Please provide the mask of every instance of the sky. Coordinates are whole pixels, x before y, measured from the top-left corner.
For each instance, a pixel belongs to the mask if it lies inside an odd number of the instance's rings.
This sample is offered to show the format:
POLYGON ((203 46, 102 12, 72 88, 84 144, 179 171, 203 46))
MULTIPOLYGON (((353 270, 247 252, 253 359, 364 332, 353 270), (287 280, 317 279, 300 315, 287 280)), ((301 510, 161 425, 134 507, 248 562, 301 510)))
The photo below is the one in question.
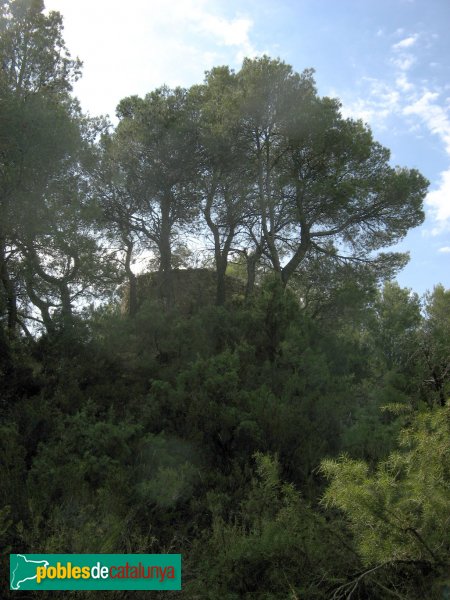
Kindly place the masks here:
POLYGON ((217 65, 228 65, 238 70, 245 56, 254 57, 264 54, 282 59, 299 72, 314 67, 319 95, 340 98, 344 116, 361 119, 372 128, 375 139, 390 149, 392 164, 418 169, 431 183, 425 203, 426 218, 423 225, 411 231, 395 249, 410 252, 410 262, 398 277, 399 284, 422 294, 439 283, 450 289, 450 35, 450 0, 170 0, 45 0, 46 9, 60 11, 64 20, 64 36, 71 54, 83 60, 83 77, 73 88, 84 110, 92 115, 109 114, 114 121, 116 104, 124 97, 135 94, 142 96, 163 84, 187 86, 203 81, 205 71, 217 65))

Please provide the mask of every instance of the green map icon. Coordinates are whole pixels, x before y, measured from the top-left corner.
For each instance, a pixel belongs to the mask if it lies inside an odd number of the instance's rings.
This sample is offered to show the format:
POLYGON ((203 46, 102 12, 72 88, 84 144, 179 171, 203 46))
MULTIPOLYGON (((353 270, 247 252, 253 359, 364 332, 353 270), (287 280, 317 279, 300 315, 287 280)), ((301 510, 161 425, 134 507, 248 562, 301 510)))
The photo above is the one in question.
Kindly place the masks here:
POLYGON ((30 560, 24 555, 19 554, 11 556, 11 582, 10 580, 11 589, 16 590, 20 589, 21 584, 27 581, 35 579, 37 578, 36 570, 37 566, 48 566, 49 562, 45 560, 30 560))

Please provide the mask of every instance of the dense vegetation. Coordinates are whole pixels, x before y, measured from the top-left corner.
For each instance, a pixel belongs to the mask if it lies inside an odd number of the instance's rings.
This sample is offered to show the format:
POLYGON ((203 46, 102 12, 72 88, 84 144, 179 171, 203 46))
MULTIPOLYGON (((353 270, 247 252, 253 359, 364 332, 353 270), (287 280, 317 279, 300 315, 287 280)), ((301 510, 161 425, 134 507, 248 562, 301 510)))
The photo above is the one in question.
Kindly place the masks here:
MULTIPOLYGON (((0 494, 1 596, 8 597, 7 552, 182 553, 184 598, 439 599, 450 591, 450 292, 439 285, 422 299, 392 281, 408 257, 385 250, 423 220, 422 203, 428 183, 417 171, 389 165, 389 151, 373 140, 370 129, 361 122, 342 118, 338 100, 318 97, 311 70, 298 74, 281 61, 266 57, 245 60, 239 73, 222 66, 207 72, 204 83, 187 89, 160 88, 143 98, 127 97, 117 106, 118 126, 84 115, 70 90, 82 67, 65 48, 60 14, 44 14, 41 0, 0 1, 0 386, 0 494), (145 288, 135 266, 141 259, 153 273, 145 288)), ((110 597, 141 597, 138 592, 109 592, 110 597)))

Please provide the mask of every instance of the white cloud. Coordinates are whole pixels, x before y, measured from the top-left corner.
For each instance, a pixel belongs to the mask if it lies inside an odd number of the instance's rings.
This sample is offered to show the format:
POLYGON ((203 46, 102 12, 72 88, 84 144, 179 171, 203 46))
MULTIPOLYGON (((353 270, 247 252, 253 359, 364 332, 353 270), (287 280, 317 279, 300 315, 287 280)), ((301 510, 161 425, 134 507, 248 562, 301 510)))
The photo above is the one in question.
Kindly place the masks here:
MULTIPOLYGON (((344 116, 350 116, 361 118, 372 126, 382 130, 402 121, 408 126, 408 130, 419 137, 424 133, 424 128, 442 142, 444 150, 450 160, 450 108, 447 97, 443 99, 441 93, 424 83, 418 84, 407 73, 416 60, 415 56, 403 51, 415 44, 419 36, 415 34, 404 38, 393 46, 394 52, 389 61, 395 70, 384 79, 366 78, 360 81, 364 91, 359 97, 346 104, 343 111, 344 116)), ((450 166, 442 171, 432 190, 428 194, 425 201, 428 214, 433 221, 431 232, 434 236, 450 229, 450 166)), ((404 35, 404 31, 397 31, 397 35, 404 35)))
POLYGON ((450 253, 450 246, 446 246, 439 248, 439 252, 444 253, 450 253))
POLYGON ((399 70, 404 72, 409 70, 416 62, 416 58, 411 53, 406 51, 408 49, 415 45, 419 37, 420 36, 416 33, 406 37, 391 46, 394 52, 394 56, 390 60, 393 65, 399 70))
POLYGON ((439 96, 437 92, 426 90, 417 100, 405 106, 402 112, 406 115, 416 115, 425 123, 431 133, 439 136, 444 143, 446 151, 450 157, 450 121, 448 113, 443 106, 437 103, 439 96))
POLYGON ((405 38, 392 46, 394 50, 402 50, 409 47, 413 46, 416 42, 418 38, 418 34, 414 34, 410 36, 406 38, 405 38))
POLYGON ((405 73, 401 73, 396 79, 395 81, 396 85, 401 91, 406 92, 410 91, 414 89, 414 85, 408 81, 407 77, 405 73))
POLYGON ((416 62, 416 58, 410 54, 403 54, 402 56, 396 57, 391 59, 392 64, 400 70, 405 71, 409 70, 416 62))
POLYGON ((208 13, 200 12, 194 22, 198 22, 198 30, 210 34, 226 46, 242 46, 251 48, 249 37, 249 32, 253 24, 251 20, 243 18, 228 20, 208 13))
POLYGON ((381 129, 386 128, 386 122, 389 116, 399 111, 401 94, 396 88, 376 79, 370 78, 365 78, 364 82, 369 85, 369 90, 366 96, 344 104, 342 108, 342 113, 344 117, 351 117, 361 119, 366 122, 381 129))
MULTIPOLYGON (((450 120, 448 112, 439 102, 439 94, 426 89, 419 98, 404 107, 403 114, 417 116, 432 134, 438 136, 441 140, 450 159, 450 120)), ((432 215, 436 221, 436 225, 432 230, 432 235, 437 235, 450 228, 450 168, 441 172, 437 188, 428 193, 426 203, 429 207, 432 215)))
POLYGON ((46 0, 46 9, 61 11, 64 21, 64 37, 71 53, 84 60, 83 77, 76 85, 74 90, 85 108, 93 114, 107 113, 114 115, 115 107, 121 98, 133 94, 143 95, 162 84, 187 86, 203 80, 204 72, 217 64, 228 64, 237 69, 244 56, 254 56, 259 54, 251 42, 252 20, 243 14, 228 13, 226 6, 213 0, 172 0, 169 4, 163 0, 129 0, 124 8, 122 0, 46 0))
POLYGON ((431 213, 436 221, 436 225, 431 232, 433 235, 437 235, 449 229, 450 227, 450 169, 441 172, 438 188, 428 193, 426 200, 426 204, 430 207, 431 213))

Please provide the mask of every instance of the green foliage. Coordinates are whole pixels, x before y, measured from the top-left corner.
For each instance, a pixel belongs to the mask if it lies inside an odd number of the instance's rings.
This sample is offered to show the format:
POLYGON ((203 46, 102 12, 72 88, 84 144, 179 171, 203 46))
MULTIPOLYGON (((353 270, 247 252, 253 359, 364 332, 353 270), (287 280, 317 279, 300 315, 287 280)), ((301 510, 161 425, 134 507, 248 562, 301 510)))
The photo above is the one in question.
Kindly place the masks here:
POLYGON ((375 386, 372 379, 365 379, 359 385, 354 385, 351 392, 354 398, 354 403, 350 408, 351 412, 346 417, 342 435, 342 450, 349 454, 352 458, 361 458, 371 463, 376 462, 386 457, 389 453, 395 447, 400 429, 405 420, 402 416, 411 412, 410 398, 403 390, 407 387, 403 376, 394 371, 388 371, 381 377, 377 377, 375 386))
MULTIPOLYGON (((16 424, 10 423, 5 423, 0 426, 0 456, 2 488, 0 494, 0 507, 2 507, 4 523, 7 523, 6 517, 12 517, 16 520, 20 519, 23 512, 25 501, 25 481, 24 477, 26 470, 26 452, 23 444, 16 424), (15 503, 8 507, 13 498, 15 503)), ((4 535, 7 529, 3 529, 0 535, 4 535)))
POLYGON ((344 456, 337 460, 328 459, 322 462, 322 471, 331 481, 323 498, 324 503, 341 509, 347 516, 354 535, 358 551, 367 566, 409 563, 428 566, 436 575, 437 580, 450 563, 449 533, 450 529, 450 405, 420 413, 415 416, 411 424, 402 430, 400 438, 400 449, 392 453, 371 472, 367 464, 344 456))
POLYGON ((424 387, 428 392, 427 397, 430 404, 438 403, 443 407, 450 392, 450 291, 444 289, 443 285, 437 285, 432 292, 426 296, 425 303, 427 318, 422 329, 419 339, 420 346, 424 360, 422 372, 424 387))
POLYGON ((421 307, 418 295, 407 289, 403 289, 396 283, 386 282, 374 303, 374 317, 371 326, 375 343, 379 354, 382 358, 381 369, 406 368, 412 362, 414 355, 417 350, 417 335, 422 319, 420 311, 421 307))
MULTIPOLYGON (((374 311, 370 304, 356 323, 344 314, 331 327, 328 320, 315 320, 301 307, 293 291, 284 291, 277 280, 270 277, 251 302, 225 307, 206 306, 188 314, 160 309, 158 300, 144 304, 134 319, 126 319, 113 309, 103 310, 52 337, 43 337, 30 350, 4 341, 8 352, 4 368, 25 369, 29 382, 20 389, 12 380, 9 393, 14 402, 3 406, 6 419, 2 434, 2 467, 5 544, 17 549, 86 552, 157 552, 177 549, 185 555, 186 597, 210 593, 210 597, 323 598, 338 596, 355 585, 361 597, 384 599, 384 587, 418 599, 426 588, 440 590, 445 552, 445 521, 448 510, 448 408, 416 414, 420 401, 410 399, 406 375, 413 367, 400 359, 380 377, 386 359, 379 336, 381 329, 388 340, 389 326, 373 327, 374 311), (334 509, 326 511, 316 504, 325 489, 318 467, 325 457, 335 457, 347 450, 353 459, 324 463, 333 481, 326 494, 329 503, 345 510, 347 521, 334 509), (392 450, 395 436, 408 421, 399 453, 392 450)), ((407 319, 395 330, 406 337, 423 325, 407 319)))
POLYGON ((74 552, 116 552, 132 547, 137 543, 153 544, 157 541, 149 533, 152 523, 162 520, 161 511, 171 511, 191 497, 197 477, 195 452, 184 442, 162 435, 143 434, 141 426, 133 423, 116 423, 112 413, 105 419, 98 418, 92 403, 71 416, 56 416, 52 434, 54 442, 39 445, 27 478, 29 519, 28 528, 21 531, 21 541, 31 547, 44 544, 49 550, 64 546, 74 552), (148 519, 148 531, 146 541, 142 536, 139 524, 142 519, 148 519))
POLYGON ((72 60, 62 37, 63 24, 61 15, 54 11, 44 15, 44 2, 40 0, 4 0, 0 7, 0 52, 3 67, 1 74, 0 85, 4 86, 19 96, 41 92, 52 94, 64 93, 71 90, 71 83, 77 79, 80 73, 81 64, 79 60, 72 60))
POLYGON ((193 597, 200 592, 206 598, 258 598, 265 599, 306 597, 311 598, 326 598, 331 589, 339 567, 345 571, 351 568, 354 558, 345 541, 335 529, 326 524, 326 520, 307 505, 292 485, 284 483, 280 480, 278 460, 268 455, 256 454, 256 474, 237 514, 228 522, 219 516, 214 517, 211 534, 194 547, 194 557, 196 561, 195 576, 187 588, 187 593, 193 597))

